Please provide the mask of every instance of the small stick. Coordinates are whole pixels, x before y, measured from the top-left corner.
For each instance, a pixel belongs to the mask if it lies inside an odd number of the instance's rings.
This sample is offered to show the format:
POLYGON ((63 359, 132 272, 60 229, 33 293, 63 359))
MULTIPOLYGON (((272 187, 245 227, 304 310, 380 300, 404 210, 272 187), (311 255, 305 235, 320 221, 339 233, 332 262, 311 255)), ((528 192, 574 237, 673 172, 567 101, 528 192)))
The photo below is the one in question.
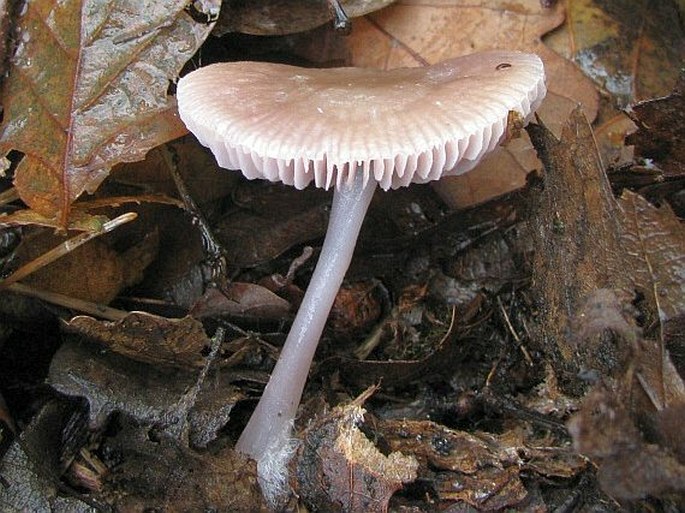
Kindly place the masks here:
POLYGON ((76 298, 53 292, 37 289, 21 283, 13 283, 7 287, 7 290, 27 296, 34 297, 43 301, 87 314, 92 316, 111 321, 117 321, 122 319, 129 315, 129 312, 117 309, 100 304, 76 298))
POLYGON ((183 396, 177 404, 177 408, 173 412, 169 412, 168 422, 171 427, 171 435, 180 440, 187 438, 188 430, 188 416, 191 410, 195 405, 211 367, 216 361, 225 337, 225 329, 219 326, 211 339, 210 352, 202 369, 195 383, 183 396))
POLYGON ((205 266, 206 276, 210 284, 217 287, 220 291, 224 289, 226 278, 226 270, 227 264, 221 244, 216 238, 207 221, 204 215, 191 196, 178 170, 178 166, 179 158, 174 148, 167 145, 163 151, 163 156, 186 210, 192 218, 194 224, 198 226, 201 234, 203 246, 207 259, 205 266))
POLYGON ((497 301, 506 324, 515 341, 527 362, 529 366, 533 366, 534 363, 529 353, 526 348, 521 339, 518 335, 512 324, 504 306, 501 301, 500 297, 498 295, 497 301))
POLYGON ((346 35, 350 34, 352 29, 350 20, 343 8, 339 0, 327 0, 328 6, 334 17, 333 26, 336 32, 346 35))
POLYGON ((111 231, 118 227, 135 219, 137 214, 129 212, 107 222, 103 224, 102 228, 96 232, 83 232, 67 240, 33 260, 22 266, 4 280, 0 281, 0 290, 9 286, 15 283, 41 268, 66 255, 78 247, 95 238, 111 231))

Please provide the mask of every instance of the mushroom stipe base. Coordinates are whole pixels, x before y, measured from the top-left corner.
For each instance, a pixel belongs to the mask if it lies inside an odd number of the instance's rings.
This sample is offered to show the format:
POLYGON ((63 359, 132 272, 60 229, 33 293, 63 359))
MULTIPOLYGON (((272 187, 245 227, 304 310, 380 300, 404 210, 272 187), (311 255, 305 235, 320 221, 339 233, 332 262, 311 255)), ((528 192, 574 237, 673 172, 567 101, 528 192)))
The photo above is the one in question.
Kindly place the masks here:
POLYGON ((350 264, 362 223, 377 185, 372 179, 364 183, 364 174, 359 168, 351 184, 335 189, 328 228, 315 270, 270 379, 254 412, 238 441, 236 449, 258 461, 269 457, 271 452, 278 452, 288 441, 293 422, 303 391, 311 364, 329 313, 350 264))

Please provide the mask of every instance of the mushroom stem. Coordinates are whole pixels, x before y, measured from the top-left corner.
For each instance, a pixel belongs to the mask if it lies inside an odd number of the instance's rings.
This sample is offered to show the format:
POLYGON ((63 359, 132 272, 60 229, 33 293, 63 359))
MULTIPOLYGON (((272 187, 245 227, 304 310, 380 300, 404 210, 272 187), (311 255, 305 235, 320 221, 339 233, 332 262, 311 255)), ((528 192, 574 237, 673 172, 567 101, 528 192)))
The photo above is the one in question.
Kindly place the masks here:
POLYGON ((358 168, 352 183, 335 188, 328 228, 319 259, 302 302, 268 383, 256 408, 238 441, 235 449, 259 461, 273 456, 268 453, 280 450, 288 441, 295 416, 317 346, 335 298, 351 261, 361 226, 376 186, 376 180, 364 180, 364 173, 358 168))

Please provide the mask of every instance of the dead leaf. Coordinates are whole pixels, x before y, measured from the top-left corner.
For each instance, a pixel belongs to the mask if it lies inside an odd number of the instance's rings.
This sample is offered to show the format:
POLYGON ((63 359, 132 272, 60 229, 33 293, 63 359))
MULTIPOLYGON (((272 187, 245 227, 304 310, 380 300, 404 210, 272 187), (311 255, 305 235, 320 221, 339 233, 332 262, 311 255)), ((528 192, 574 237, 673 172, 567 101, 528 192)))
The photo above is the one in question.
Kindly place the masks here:
MULTIPOLYGON (((432 350, 430 354, 420 359, 415 359, 379 361, 368 360, 360 361, 356 359, 340 357, 331 358, 322 362, 319 371, 323 373, 331 372, 335 369, 342 369, 341 375, 344 380, 357 386, 368 386, 382 381, 385 386, 393 386, 409 383, 418 379, 424 378, 428 375, 436 377, 440 375, 454 372, 455 367, 462 360, 465 349, 469 345, 467 339, 459 337, 455 329, 455 315, 453 310, 450 324, 442 338, 436 341, 434 347, 423 347, 425 351, 432 350)), ((365 355, 365 351, 359 353, 365 355)), ((424 340, 424 345, 428 345, 424 340)))
POLYGON ((385 435, 385 442, 392 451, 403 451, 415 455, 423 470, 434 468, 458 472, 469 475, 475 474, 478 470, 490 467, 494 467, 502 471, 503 467, 493 448, 487 442, 472 434, 460 431, 456 431, 430 421, 414 420, 406 420, 398 421, 386 421, 379 424, 379 431, 385 435))
POLYGON ((93 192, 117 162, 140 160, 151 147, 184 134, 185 130, 177 116, 173 99, 168 96, 169 81, 174 80, 183 64, 191 57, 212 26, 194 22, 185 10, 186 0, 169 0, 152 4, 73 0, 61 1, 42 0, 26 4, 19 22, 16 53, 3 91, 4 119, 0 132, 0 145, 5 153, 13 148, 25 154, 15 173, 15 185, 23 201, 46 217, 57 218, 62 225, 66 225, 70 204, 85 191, 93 192))
POLYGON ((54 212, 47 216, 42 214, 35 210, 23 209, 7 214, 0 214, 0 227, 35 225, 73 231, 97 232, 101 230, 103 225, 110 219, 103 215, 95 215, 85 212, 72 209, 68 223, 64 226, 59 219, 54 218, 54 212))
MULTIPOLYGON (((316 0, 252 0, 248 2, 240 0, 224 1, 215 33, 220 36, 230 32, 238 32, 256 35, 281 35, 310 30, 333 19, 333 15, 326 1, 316 0)), ((355 18, 382 8, 395 0, 341 0, 341 4, 347 16, 355 18)))
POLYGON ((571 342, 567 329, 570 316, 576 315, 591 294, 600 289, 616 290, 619 304, 629 305, 634 301, 636 292, 646 299, 638 305, 647 324, 655 319, 664 322, 682 313, 685 308, 685 255, 685 232, 679 220, 667 206, 658 209, 636 194, 626 190, 619 201, 614 198, 597 151, 591 129, 581 113, 576 110, 558 141, 546 128, 534 124, 529 130, 545 165, 544 192, 538 196, 532 229, 536 250, 533 286, 541 299, 540 336, 559 349, 561 361, 569 366, 570 374, 577 374, 579 369, 602 371, 602 375, 611 375, 628 348, 614 345, 609 340, 595 341, 599 346, 586 342, 579 346, 571 342))
POLYGON ((215 232, 224 245, 229 264, 239 267, 253 267, 271 260, 295 245, 321 237, 325 234, 330 207, 330 203, 326 194, 318 189, 310 188, 303 191, 298 191, 280 184, 257 184, 239 188, 235 196, 236 202, 243 208, 229 213, 218 222, 215 232))
MULTIPOLYGON (((685 452, 685 444, 681 436, 682 424, 685 420, 685 384, 673 365, 668 353, 658 341, 644 339, 630 317, 630 313, 611 290, 599 290, 589 296, 587 304, 581 307, 571 332, 580 338, 579 345, 586 345, 590 338, 610 331, 614 336, 614 343, 621 348, 624 355, 623 364, 617 373, 613 368, 612 377, 604 376, 601 382, 584 399, 579 411, 566 423, 577 450, 590 457, 599 466, 598 477, 604 491, 619 499, 635 500, 650 495, 664 497, 672 492, 685 492, 685 462, 681 459, 685 452)), ((598 360, 605 358, 606 349, 600 348, 597 355, 598 360)))
POLYGON ((10 47, 9 43, 10 25, 11 17, 9 13, 15 7, 12 5, 7 5, 10 3, 6 0, 2 0, 0 3, 0 75, 4 76, 6 71, 8 58, 8 51, 10 47))
POLYGON ((643 158, 656 163, 661 167, 667 176, 676 177, 682 177, 685 173, 685 71, 682 72, 678 87, 668 96, 647 100, 631 106, 629 114, 638 127, 638 131, 627 138, 626 143, 635 145, 635 152, 643 158))
POLYGON ((521 477, 523 472, 532 472, 545 477, 574 478, 588 466, 586 460, 564 448, 542 446, 536 443, 523 441, 512 435, 516 430, 497 436, 484 433, 472 434, 448 428, 430 421, 410 420, 383 420, 374 424, 382 444, 389 450, 413 454, 419 462, 418 474, 422 482, 432 487, 441 502, 463 501, 480 511, 498 511, 505 508, 521 509, 522 503, 530 497, 521 477))
POLYGON ((683 493, 685 489, 685 464, 681 463, 662 447, 645 442, 630 413, 614 392, 603 387, 599 387, 586 396, 580 412, 569 421, 568 428, 573 437, 576 449, 599 463, 599 480, 602 487, 606 492, 619 499, 634 500, 648 495, 661 496, 675 492, 683 493))
POLYGON ((405 484, 416 479, 417 462, 413 457, 394 451, 386 455, 382 454, 359 429, 365 411, 358 403, 334 408, 330 413, 316 419, 302 432, 303 442, 297 456, 295 475, 298 483, 297 492, 305 501, 319 509, 332 512, 355 512, 384 513, 388 511, 388 502, 393 494, 405 484))
POLYGON ((642 197, 629 191, 625 191, 618 202, 621 209, 620 226, 621 242, 626 250, 620 255, 624 269, 631 269, 623 277, 628 283, 623 285, 626 290, 636 290, 645 295, 648 302, 648 308, 663 322, 682 314, 685 310, 685 228, 667 204, 657 209, 642 197))
MULTIPOLYGON (((561 380, 575 379, 579 368, 597 368, 597 347, 583 347, 582 355, 578 354, 578 346, 572 343, 566 332, 570 316, 577 312, 587 295, 598 289, 618 289, 625 274, 619 264, 622 250, 621 237, 620 211, 614 199, 597 153, 591 129, 580 110, 576 110, 563 130, 561 139, 557 140, 550 131, 539 125, 531 125, 528 129, 545 166, 544 192, 537 196, 531 221, 531 232, 535 248, 533 289, 536 296, 540 298, 539 337, 550 345, 546 350, 559 352, 559 356, 552 359, 561 380), (556 366, 570 365, 569 374, 556 366)), ((624 298, 629 303, 633 295, 624 298)))
POLYGON ((341 286, 336 297, 329 316, 328 325, 335 337, 350 339, 369 329, 372 325, 378 321, 381 314, 382 306, 378 298, 374 293, 378 286, 377 282, 371 281, 369 282, 358 282, 341 286))
POLYGON ((125 413, 141 424, 154 425, 160 430, 182 437, 187 433, 192 444, 203 447, 214 438, 228 420, 233 407, 243 396, 239 389, 230 383, 236 378, 229 373, 223 372, 217 376, 217 386, 203 386, 192 404, 185 407, 189 392, 197 382, 198 372, 153 366, 124 357, 87 343, 70 340, 62 345, 51 362, 48 383, 59 392, 72 397, 84 397, 90 405, 90 422, 92 427, 102 427, 110 414, 116 411, 125 413))
MULTIPOLYGON (((468 0, 401 0, 380 12, 371 14, 356 22, 354 34, 348 39, 354 65, 388 69, 397 67, 426 65, 448 58, 493 48, 504 48, 538 53, 545 63, 549 92, 539 111, 554 133, 558 131, 572 109, 580 103, 588 119, 594 119, 598 108, 598 99, 594 86, 573 63, 561 57, 542 43, 541 37, 561 25, 564 20, 564 7, 561 2, 550 8, 543 8, 538 0, 521 0, 513 3, 507 0, 487 0, 475 3, 468 0)), ((505 151, 508 155, 493 155, 474 170, 462 176, 441 180, 436 184, 441 195, 452 207, 461 207, 480 202, 522 186, 529 171, 539 166, 529 141, 525 138, 513 141, 505 151)))
POLYGON ((673 362, 681 376, 685 376, 685 312, 677 317, 665 322, 662 327, 663 331, 663 338, 664 344, 671 354, 673 362))
POLYGON ((130 187, 140 190, 177 197, 178 191, 169 169, 169 160, 166 155, 171 151, 177 158, 177 168, 194 201, 201 205, 229 196, 240 181, 240 173, 219 168, 216 161, 208 150, 197 143, 191 135, 170 142, 165 146, 155 148, 147 153, 145 160, 118 165, 112 170, 108 183, 130 187))
POLYGON ((158 366, 186 369, 200 368, 205 363, 203 353, 209 346, 211 341, 206 335, 201 323, 189 316, 179 319, 169 319, 142 312, 131 312, 126 318, 115 322, 101 321, 85 316, 76 316, 65 324, 66 332, 81 336, 99 344, 116 353, 136 361, 158 366))
MULTIPOLYGON (((595 136, 602 160, 609 168, 619 169, 624 166, 629 166, 633 164, 635 154, 633 146, 627 145, 626 138, 637 129, 636 125, 625 113, 621 112, 606 121, 600 125, 594 127, 595 136)), ((612 184, 616 186, 614 176, 612 176, 612 184)), ((656 169, 652 171, 656 174, 656 169)))
POLYGON ((141 280, 143 272, 157 254, 158 240, 155 232, 120 253, 115 251, 98 236, 107 233, 124 223, 135 219, 135 214, 128 213, 104 224, 101 230, 81 232, 75 236, 68 234, 65 238, 44 230, 37 230, 26 235, 15 252, 18 268, 1 283, 4 287, 10 286, 21 279, 24 285, 28 285, 44 292, 59 294, 65 297, 106 305, 114 299, 121 289, 134 285, 141 280))
MULTIPOLYGON (((124 285, 124 265, 120 255, 99 238, 78 247, 61 258, 44 267, 38 269, 21 281, 39 289, 58 293, 67 296, 108 305, 124 285)), ((63 242, 65 238, 56 236, 50 232, 40 231, 24 239, 17 250, 17 257, 22 264, 28 263, 44 254, 45 252, 63 242)))
POLYGON ((648 0, 635 0, 628 5, 618 1, 575 0, 565 2, 568 12, 568 22, 545 41, 556 51, 577 63, 588 77, 592 78, 606 93, 611 102, 619 108, 625 107, 630 103, 650 97, 667 95, 678 77, 678 67, 667 64, 681 62, 685 45, 682 24, 672 22, 680 16, 674 2, 655 2, 648 0))
POLYGON ((74 495, 66 497, 58 493, 58 489, 64 485, 60 480, 68 464, 84 443, 87 435, 82 408, 77 407, 73 402, 58 398, 51 398, 40 406, 29 424, 23 427, 20 437, 9 445, 8 451, 0 460, 0 473, 3 483, 0 487, 0 511, 86 511, 86 505, 74 495))
POLYGON ((116 456, 109 476, 105 483, 104 496, 109 495, 116 511, 140 511, 159 510, 171 513, 179 513, 191 511, 220 511, 242 513, 265 513, 269 511, 262 497, 257 480, 255 464, 231 449, 224 448, 214 453, 200 453, 191 451, 163 433, 152 433, 126 419, 116 435, 105 440, 103 452, 116 456))
POLYGON ((241 282, 232 282, 226 286, 224 291, 213 288, 208 289, 192 308, 191 315, 200 319, 219 316, 223 316, 272 320, 281 320, 289 314, 291 307, 290 303, 261 285, 241 282))

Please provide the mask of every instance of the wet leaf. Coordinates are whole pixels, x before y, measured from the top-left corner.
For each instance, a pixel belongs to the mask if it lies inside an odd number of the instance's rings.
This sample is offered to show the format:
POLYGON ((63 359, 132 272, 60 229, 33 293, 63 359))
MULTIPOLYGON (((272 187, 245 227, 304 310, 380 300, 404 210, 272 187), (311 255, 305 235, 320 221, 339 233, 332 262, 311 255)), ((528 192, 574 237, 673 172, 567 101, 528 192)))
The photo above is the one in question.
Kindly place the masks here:
POLYGON ((59 481, 69 463, 82 445, 87 435, 81 416, 82 411, 75 408, 73 403, 62 400, 52 399, 41 406, 29 425, 24 427, 21 437, 11 444, 8 451, 0 461, 0 473, 3 483, 0 487, 0 510, 9 512, 20 511, 37 511, 91 513, 97 510, 73 496, 67 498, 58 493, 58 489, 63 486, 59 481))
POLYGON ((4 85, 4 120, 0 133, 0 144, 4 152, 14 149, 26 154, 15 173, 15 184, 23 201, 45 216, 56 218, 62 225, 66 224, 70 205, 82 192, 95 190, 115 163, 140 160, 151 147, 184 134, 185 130, 177 117, 174 101, 166 94, 170 81, 175 79, 181 67, 193 54, 211 27, 194 21, 185 10, 186 0, 169 0, 152 4, 85 0, 62 1, 40 0, 27 3, 19 22, 17 50, 9 76, 4 85))
MULTIPOLYGON (((524 0, 513 3, 506 0, 488 0, 475 3, 468 0, 403 0, 382 11, 371 14, 356 23, 354 34, 348 39, 354 65, 389 68, 430 64, 443 59, 493 48, 503 48, 534 52, 540 55, 545 64, 549 92, 539 111, 554 132, 558 131, 572 109, 580 103, 589 119, 594 119, 598 106, 597 94, 593 85, 574 64, 546 47, 541 40, 542 35, 556 28, 564 22, 564 7, 561 1, 552 8, 543 8, 538 0, 524 0)), ((450 206, 460 207, 484 201, 492 197, 523 186, 527 172, 540 166, 526 138, 512 141, 504 154, 496 152, 476 169, 460 177, 451 177, 439 181, 437 187, 450 206)))

